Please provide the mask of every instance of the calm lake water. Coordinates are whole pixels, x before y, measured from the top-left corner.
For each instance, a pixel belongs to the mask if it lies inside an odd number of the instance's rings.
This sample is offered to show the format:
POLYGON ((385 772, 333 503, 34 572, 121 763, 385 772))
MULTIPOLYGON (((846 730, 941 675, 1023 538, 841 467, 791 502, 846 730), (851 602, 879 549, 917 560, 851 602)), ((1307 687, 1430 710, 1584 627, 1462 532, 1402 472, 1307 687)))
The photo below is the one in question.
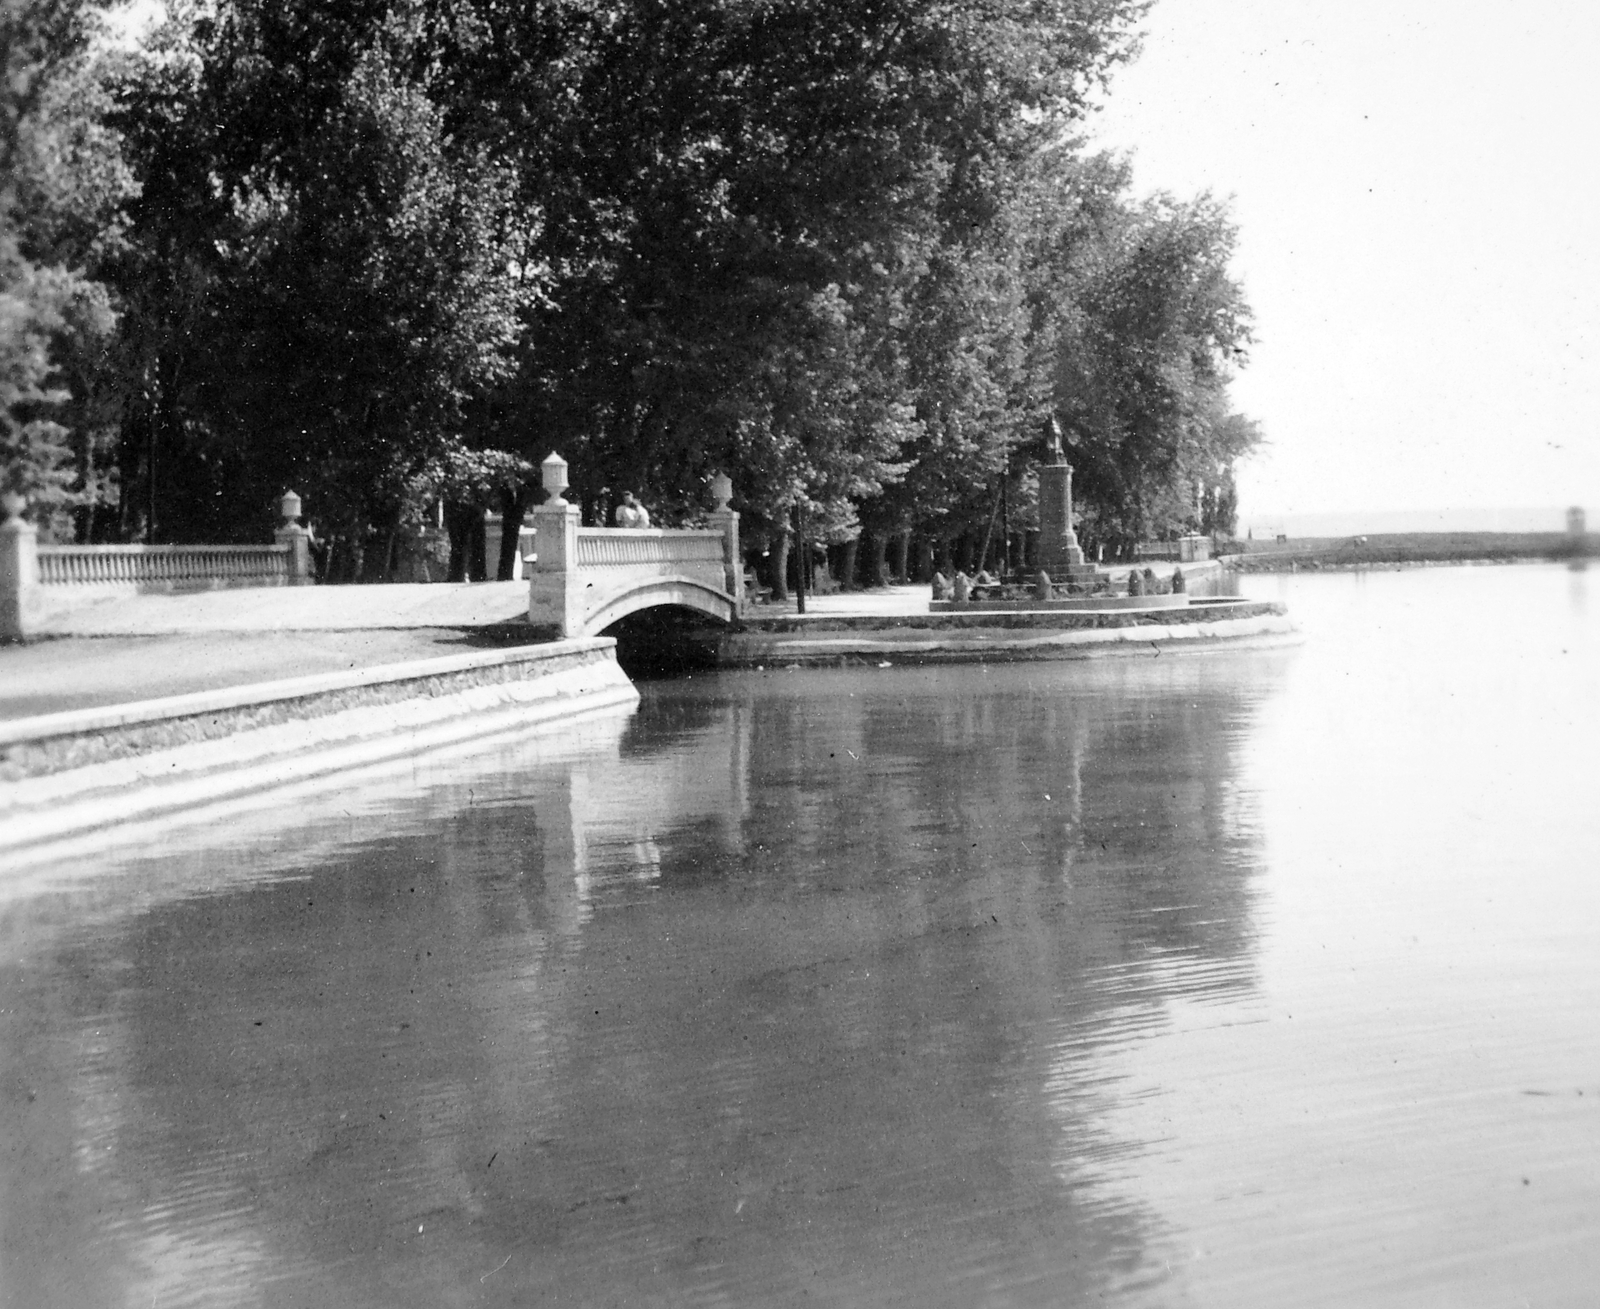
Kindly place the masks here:
POLYGON ((1249 592, 1286 598, 1310 637, 1303 647, 1049 664, 736 673, 649 684, 639 711, 287 792, 191 826, 131 833, 118 851, 0 881, 0 1302, 8 1306, 930 1305, 935 1306, 1592 1306, 1600 1292, 1600 575, 1543 566, 1246 579, 1249 592))

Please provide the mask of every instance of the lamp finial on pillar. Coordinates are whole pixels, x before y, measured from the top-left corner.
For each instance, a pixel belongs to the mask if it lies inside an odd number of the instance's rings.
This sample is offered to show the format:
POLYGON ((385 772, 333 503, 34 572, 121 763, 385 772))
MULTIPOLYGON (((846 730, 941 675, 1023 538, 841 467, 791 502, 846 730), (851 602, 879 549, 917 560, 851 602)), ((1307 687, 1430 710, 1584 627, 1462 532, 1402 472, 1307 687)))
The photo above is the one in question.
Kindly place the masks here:
POLYGON ((547 503, 551 505, 562 505, 566 503, 563 497, 563 491, 569 486, 568 477, 568 463, 554 451, 541 464, 542 485, 549 497, 547 503))

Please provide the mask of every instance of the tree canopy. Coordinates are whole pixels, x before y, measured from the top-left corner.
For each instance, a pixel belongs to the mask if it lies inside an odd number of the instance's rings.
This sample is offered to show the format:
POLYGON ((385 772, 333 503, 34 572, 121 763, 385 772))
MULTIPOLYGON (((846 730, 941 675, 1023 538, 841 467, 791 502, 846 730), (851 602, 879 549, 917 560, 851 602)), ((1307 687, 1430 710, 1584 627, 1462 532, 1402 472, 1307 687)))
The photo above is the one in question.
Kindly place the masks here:
POLYGON ((0 425, 8 481, 42 503, 79 505, 78 534, 163 539, 258 538, 275 494, 294 484, 350 576, 383 576, 396 532, 414 529, 430 496, 477 514, 488 503, 518 514, 528 491, 520 472, 477 485, 471 469, 525 469, 556 448, 570 461, 574 493, 594 515, 624 486, 641 490, 666 522, 696 513, 714 471, 732 475, 751 541, 783 542, 796 510, 824 540, 914 531, 943 541, 990 526, 1002 501, 1025 524, 1042 423, 1054 414, 1067 433, 1090 536, 1115 548, 1168 526, 1221 522, 1235 465, 1259 436, 1228 404, 1227 381, 1250 343, 1248 307, 1228 268, 1234 234, 1225 208, 1208 197, 1136 199, 1123 164, 1086 153, 1073 132, 1135 41, 1147 0, 548 0, 512 5, 495 0, 172 0, 164 25, 136 51, 94 44, 87 0, 0 0, 7 71, 5 235, 0 245, 0 425))
POLYGON ((0 490, 25 495, 46 520, 103 493, 103 446, 113 422, 103 401, 105 390, 95 374, 97 360, 108 350, 114 321, 109 292, 85 271, 117 245, 119 234, 118 204, 132 188, 112 134, 102 120, 108 104, 90 52, 96 14, 89 6, 69 0, 0 0, 0 490))

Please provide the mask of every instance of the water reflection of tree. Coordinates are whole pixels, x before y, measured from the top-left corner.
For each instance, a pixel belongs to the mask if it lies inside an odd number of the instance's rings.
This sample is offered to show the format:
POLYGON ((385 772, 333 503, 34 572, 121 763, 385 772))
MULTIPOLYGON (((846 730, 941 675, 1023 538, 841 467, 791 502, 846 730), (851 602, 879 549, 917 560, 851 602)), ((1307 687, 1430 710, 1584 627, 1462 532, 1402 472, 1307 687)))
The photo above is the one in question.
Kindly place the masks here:
MULTIPOLYGON (((101 1138, 115 1153, 120 1230, 182 1237, 192 1248, 251 1249, 284 1288, 351 1304, 448 1304, 469 1284, 490 1303, 522 1303, 542 1292, 656 1303, 817 1298, 885 1303, 1062 1303, 1110 1292, 1142 1266, 1152 1219, 1092 1182, 1099 1162, 1128 1146, 1097 1131, 1094 1050, 1167 996, 1249 986, 1254 839, 1230 783, 1251 695, 1202 660, 1160 674, 1096 667, 721 679, 653 691, 624 751, 463 784, 426 817, 378 819, 364 844, 320 845, 303 866, 278 853, 274 877, 159 901, 53 956, 64 1026, 98 1020, 114 1037, 100 1073, 101 1138)), ((82 1113, 53 1128, 67 1154, 86 1132, 82 1113)), ((56 1053, 59 1086, 82 1084, 85 1068, 56 1053)))
MULTIPOLYGON (((917 1012, 911 1032, 938 1031, 911 1065, 939 1064, 934 1084, 962 1105, 1028 1102, 1003 1089, 1031 1076, 1041 1088, 1038 1121, 1009 1123, 995 1140, 993 1122, 957 1114, 961 1138, 982 1140, 981 1158, 1005 1161, 1010 1181, 977 1188, 980 1193, 1058 1195, 1042 1163, 1115 1148, 1097 1137, 1071 1080, 1074 1053, 1096 1038, 1097 1016, 1128 1005, 1149 1008, 1178 993, 1221 995, 1250 986, 1250 882, 1257 853, 1231 784, 1249 697, 1231 677, 1196 661, 1162 673, 1053 667, 818 678, 796 675, 793 691, 751 701, 752 804, 762 832, 782 833, 762 866, 744 870, 729 896, 758 884, 764 900, 790 906, 783 942, 766 941, 776 980, 839 972, 829 958, 876 962, 846 989, 873 997, 835 1016, 831 1033, 806 1052, 808 1062, 845 1081, 860 1048, 877 1053, 907 1041, 894 1024, 917 1012), (856 1032, 862 1012, 886 1015, 886 1027, 856 1032), (1065 1146, 1051 1137, 1055 1129, 1082 1138, 1065 1146)), ((973 1250, 1002 1251, 1013 1268, 1043 1263, 1051 1277, 1067 1273, 1041 1253, 1065 1240, 1101 1272, 1134 1263, 1142 1237, 1125 1212, 1071 1213, 1072 1204, 1048 1209, 1055 1226, 1051 1241, 1014 1240, 1002 1217, 981 1237, 965 1222, 973 1250)), ((884 1068, 882 1074, 921 1131, 940 1121, 944 1095, 884 1068)), ((831 988, 817 984, 783 1014, 790 1032, 825 1020, 834 1006, 831 988)))

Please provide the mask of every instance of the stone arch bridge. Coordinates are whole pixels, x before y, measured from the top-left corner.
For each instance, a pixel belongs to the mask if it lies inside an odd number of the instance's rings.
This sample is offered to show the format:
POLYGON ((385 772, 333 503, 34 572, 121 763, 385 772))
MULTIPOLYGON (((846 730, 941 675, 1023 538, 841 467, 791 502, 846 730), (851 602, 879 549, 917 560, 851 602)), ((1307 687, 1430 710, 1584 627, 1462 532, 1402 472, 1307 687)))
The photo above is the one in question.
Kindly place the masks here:
POLYGON ((712 488, 716 501, 709 529, 688 530, 582 527, 580 510, 562 497, 567 485, 567 463, 553 452, 542 464, 543 484, 550 497, 532 511, 536 550, 529 581, 529 621, 567 638, 593 635, 633 612, 657 606, 676 606, 694 610, 727 623, 740 618, 744 604, 742 559, 739 551, 738 514, 728 507, 732 484, 724 474, 713 479, 712 488))

